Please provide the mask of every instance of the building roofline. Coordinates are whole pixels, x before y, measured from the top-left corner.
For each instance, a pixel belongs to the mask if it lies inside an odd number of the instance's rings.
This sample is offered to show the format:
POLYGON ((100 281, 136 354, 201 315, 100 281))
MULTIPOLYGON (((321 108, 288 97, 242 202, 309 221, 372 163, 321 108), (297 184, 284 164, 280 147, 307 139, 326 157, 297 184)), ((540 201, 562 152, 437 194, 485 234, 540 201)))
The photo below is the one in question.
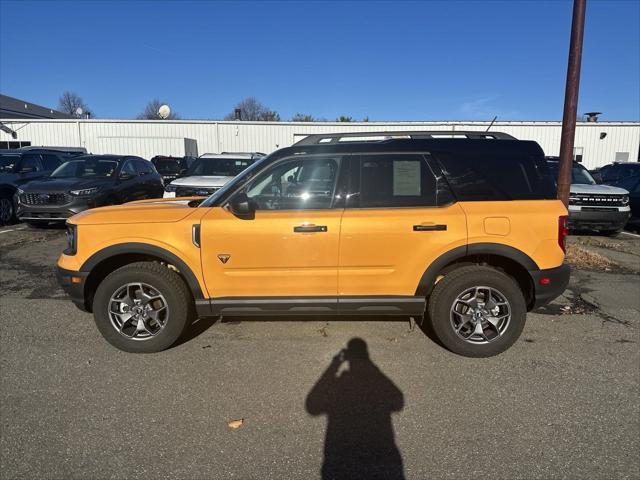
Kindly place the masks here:
MULTIPOLYGON (((210 120, 149 120, 127 119, 77 119, 73 118, 55 119, 33 118, 0 118, 0 122, 7 123, 31 123, 35 122, 48 123, 85 123, 89 124, 96 123, 155 124, 192 124, 247 125, 266 125, 301 126, 299 127, 310 126, 316 127, 321 126, 346 126, 369 127, 373 130, 379 126, 407 126, 411 127, 422 126, 428 127, 437 126, 450 126, 465 125, 489 126, 491 121, 466 121, 462 120, 450 121, 396 121, 386 122, 382 121, 358 122, 301 122, 285 121, 277 122, 255 121, 232 121, 210 120)), ((501 126, 557 126, 562 125, 562 121, 497 121, 493 123, 492 129, 501 126)), ((597 122, 576 122, 580 126, 640 126, 640 121, 599 121, 597 122)))

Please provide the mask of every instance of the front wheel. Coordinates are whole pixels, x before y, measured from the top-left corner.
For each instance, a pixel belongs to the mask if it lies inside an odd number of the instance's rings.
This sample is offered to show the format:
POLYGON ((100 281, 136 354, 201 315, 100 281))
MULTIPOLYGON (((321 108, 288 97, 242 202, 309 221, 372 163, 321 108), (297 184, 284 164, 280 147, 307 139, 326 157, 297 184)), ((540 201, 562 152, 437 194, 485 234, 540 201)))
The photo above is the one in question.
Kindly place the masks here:
POLYGON ((117 269, 106 277, 96 290, 93 305, 94 318, 98 329, 107 341, 120 350, 138 353, 148 353, 162 351, 175 343, 194 318, 193 300, 186 284, 178 274, 157 263, 149 262, 136 262, 117 269))
POLYGON ((450 272, 437 283, 429 300, 428 311, 432 328, 437 337, 446 348, 461 355, 471 357, 490 357, 504 352, 518 339, 524 327, 526 316, 526 303, 522 292, 517 282, 511 277, 493 268, 481 266, 468 266, 450 272))
POLYGON ((12 224, 16 222, 15 211, 15 206, 13 200, 11 196, 6 194, 1 194, 0 199, 0 225, 7 225, 12 224))

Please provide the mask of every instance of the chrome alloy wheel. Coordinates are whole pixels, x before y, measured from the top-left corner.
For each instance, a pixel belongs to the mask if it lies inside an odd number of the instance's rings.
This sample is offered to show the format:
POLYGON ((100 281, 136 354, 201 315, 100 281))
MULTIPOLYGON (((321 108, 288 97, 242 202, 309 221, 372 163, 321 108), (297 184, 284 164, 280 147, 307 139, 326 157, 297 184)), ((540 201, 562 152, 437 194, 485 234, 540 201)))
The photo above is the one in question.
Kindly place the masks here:
POLYGON ((454 301, 450 311, 450 319, 451 325, 457 335, 467 342, 474 344, 485 344, 497 339, 504 334, 508 327, 511 319, 511 309, 509 303, 504 295, 494 288, 485 286, 476 286, 463 291, 454 301))
POLYGON ((108 313, 112 326, 122 335, 133 340, 147 340, 157 335, 164 327, 169 317, 169 310, 167 301, 161 293, 151 285, 144 283, 129 283, 117 289, 110 299, 108 306, 108 313))

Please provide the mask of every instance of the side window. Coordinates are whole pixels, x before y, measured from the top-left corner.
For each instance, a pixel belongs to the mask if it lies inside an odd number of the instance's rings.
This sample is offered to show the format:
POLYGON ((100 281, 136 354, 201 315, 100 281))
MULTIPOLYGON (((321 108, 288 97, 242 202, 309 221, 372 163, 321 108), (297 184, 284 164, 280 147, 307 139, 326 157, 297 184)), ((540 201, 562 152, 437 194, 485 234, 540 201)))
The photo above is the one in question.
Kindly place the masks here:
POLYGON ((130 160, 126 160, 124 164, 120 173, 121 176, 124 175, 131 177, 137 176, 137 172, 134 167, 133 162, 133 161, 129 159, 130 160))
POLYGON ((149 174, 154 173, 154 171, 152 165, 148 162, 144 160, 140 159, 136 159, 135 161, 135 165, 137 170, 140 174, 149 174))
POLYGON ((36 154, 26 154, 22 156, 22 160, 19 168, 21 173, 25 173, 32 172, 41 171, 42 169, 40 165, 39 158, 40 156, 36 154))
POLYGON ((54 170, 62 163, 60 158, 56 155, 52 154, 43 154, 42 157, 43 166, 44 170, 50 170, 50 171, 54 170))
POLYGON ((247 189, 247 196, 254 201, 258 210, 293 210, 316 209, 329 209, 332 205, 338 172, 341 162, 340 156, 302 157, 283 161, 272 166, 256 178, 247 189))
POLYGON ((384 154, 382 155, 362 155, 360 161, 360 208, 369 208, 437 206, 437 190, 436 179, 423 156, 412 154, 384 154))

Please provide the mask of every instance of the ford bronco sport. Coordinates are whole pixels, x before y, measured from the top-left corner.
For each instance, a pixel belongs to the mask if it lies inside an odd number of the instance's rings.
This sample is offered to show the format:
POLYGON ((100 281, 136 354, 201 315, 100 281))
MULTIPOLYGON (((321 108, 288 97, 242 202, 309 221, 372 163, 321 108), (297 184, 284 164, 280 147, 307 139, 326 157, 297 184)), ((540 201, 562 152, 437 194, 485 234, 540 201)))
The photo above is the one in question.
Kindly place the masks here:
POLYGON ((516 341, 523 329, 527 311, 549 302, 566 289, 570 269, 563 263, 567 210, 559 200, 541 148, 535 142, 515 140, 507 135, 455 132, 456 138, 444 138, 443 132, 396 132, 369 134, 314 135, 259 160, 208 198, 149 200, 85 211, 68 220, 68 247, 58 260, 57 273, 62 286, 81 309, 92 312, 99 331, 112 345, 129 352, 152 352, 166 349, 176 341, 196 316, 311 315, 399 315, 424 317, 441 343, 453 352, 472 357, 487 357, 504 351, 516 341))

